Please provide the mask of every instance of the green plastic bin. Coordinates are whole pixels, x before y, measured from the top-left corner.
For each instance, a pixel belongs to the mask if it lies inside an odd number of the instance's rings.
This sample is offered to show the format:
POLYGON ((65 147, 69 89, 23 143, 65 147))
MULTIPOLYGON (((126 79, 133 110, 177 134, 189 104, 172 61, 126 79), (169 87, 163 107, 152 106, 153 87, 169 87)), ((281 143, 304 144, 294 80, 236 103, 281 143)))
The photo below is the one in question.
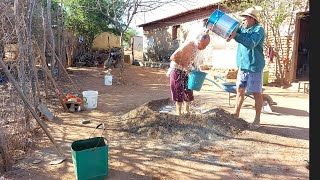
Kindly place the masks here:
POLYGON ((263 85, 267 85, 268 83, 269 71, 263 71, 263 85))
POLYGON ((75 174, 78 180, 88 180, 86 179, 95 180, 103 180, 108 174, 108 146, 105 142, 103 137, 96 137, 87 139, 75 141, 72 143, 71 148, 72 158, 74 166, 75 174))

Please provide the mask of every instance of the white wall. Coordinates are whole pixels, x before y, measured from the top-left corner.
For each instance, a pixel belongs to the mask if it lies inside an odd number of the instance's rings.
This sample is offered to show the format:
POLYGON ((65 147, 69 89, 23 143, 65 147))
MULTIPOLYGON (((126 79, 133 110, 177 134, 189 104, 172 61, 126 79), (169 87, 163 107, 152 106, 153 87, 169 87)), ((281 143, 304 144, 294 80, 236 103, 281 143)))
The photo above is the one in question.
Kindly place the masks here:
POLYGON ((142 61, 143 59, 143 37, 141 36, 135 36, 133 37, 134 43, 133 42, 134 57, 135 59, 140 60, 142 61))
POLYGON ((133 38, 134 42, 134 46, 133 49, 137 51, 143 51, 143 37, 141 36, 134 36, 133 38))
POLYGON ((215 68, 228 68, 232 69, 237 67, 236 64, 236 51, 238 43, 236 41, 232 40, 230 42, 226 42, 226 40, 212 33, 211 34, 211 39, 210 46, 206 48, 207 50, 211 52, 208 58, 210 65, 212 65, 214 69, 215 68))

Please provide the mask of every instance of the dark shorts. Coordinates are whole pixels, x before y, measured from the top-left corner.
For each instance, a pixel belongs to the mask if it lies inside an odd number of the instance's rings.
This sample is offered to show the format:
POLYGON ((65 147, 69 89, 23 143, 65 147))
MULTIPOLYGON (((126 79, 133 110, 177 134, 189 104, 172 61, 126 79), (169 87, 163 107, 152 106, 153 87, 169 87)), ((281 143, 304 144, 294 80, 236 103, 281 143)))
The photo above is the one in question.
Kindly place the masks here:
POLYGON ((188 80, 188 76, 186 72, 175 68, 171 71, 170 76, 170 85, 172 100, 178 102, 182 102, 184 101, 189 102, 194 100, 193 92, 194 91, 187 88, 188 80))

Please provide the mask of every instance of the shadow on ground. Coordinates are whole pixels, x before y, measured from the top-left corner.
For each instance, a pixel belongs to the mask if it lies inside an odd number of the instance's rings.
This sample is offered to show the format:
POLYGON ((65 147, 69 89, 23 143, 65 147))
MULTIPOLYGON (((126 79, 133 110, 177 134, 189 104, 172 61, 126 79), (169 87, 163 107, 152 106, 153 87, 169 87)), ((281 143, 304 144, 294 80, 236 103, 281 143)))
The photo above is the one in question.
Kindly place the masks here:
POLYGON ((289 108, 277 106, 273 106, 273 108, 272 108, 274 112, 279 113, 283 115, 287 115, 300 116, 309 117, 309 112, 305 111, 306 110, 301 110, 297 109, 289 108))
POLYGON ((304 140, 309 140, 309 128, 304 128, 292 126, 277 125, 263 124, 262 124, 260 128, 255 131, 257 131, 261 133, 271 134, 289 138, 299 139, 304 140))

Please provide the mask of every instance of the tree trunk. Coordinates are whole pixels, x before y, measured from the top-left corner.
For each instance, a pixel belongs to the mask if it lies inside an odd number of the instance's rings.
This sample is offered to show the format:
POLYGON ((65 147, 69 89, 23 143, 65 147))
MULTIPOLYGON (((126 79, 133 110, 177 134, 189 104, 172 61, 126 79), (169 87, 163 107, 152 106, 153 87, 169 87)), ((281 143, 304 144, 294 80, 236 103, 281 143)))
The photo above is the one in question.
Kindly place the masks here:
POLYGON ((120 66, 120 75, 122 78, 123 69, 124 65, 123 67, 124 61, 124 54, 123 41, 123 37, 124 33, 125 32, 121 31, 120 38, 120 44, 121 52, 121 56, 120 60, 122 64, 122 66, 120 66))
POLYGON ((279 54, 280 50, 281 39, 280 38, 279 40, 280 36, 279 37, 277 33, 278 31, 273 27, 271 27, 272 32, 274 40, 275 45, 274 50, 275 48, 276 70, 276 77, 279 82, 280 86, 283 86, 283 70, 282 72, 283 67, 281 63, 281 58, 279 54))
POLYGON ((8 153, 7 143, 6 142, 5 137, 3 132, 4 132, 0 127, 0 174, 1 174, 10 170, 12 166, 12 164, 11 159, 8 153))
MULTIPOLYGON (((18 69, 18 75, 20 82, 20 86, 22 90, 23 94, 27 96, 28 91, 27 90, 25 72, 25 68, 26 64, 25 64, 27 56, 27 42, 26 38, 27 34, 26 26, 24 16, 25 18, 25 14, 23 13, 23 9, 25 9, 23 3, 19 3, 19 0, 15 0, 14 3, 15 24, 15 28, 18 41, 19 48, 18 69)), ((30 118, 29 113, 26 106, 24 106, 25 122, 24 120, 25 126, 26 128, 28 123, 29 125, 30 118)))
POLYGON ((28 63, 29 61, 28 66, 27 66, 31 73, 31 86, 34 99, 34 106, 37 107, 40 101, 39 102, 40 94, 39 85, 38 81, 38 77, 35 65, 33 54, 32 32, 32 16, 35 3, 35 1, 34 0, 30 0, 30 2, 28 6, 28 15, 27 34, 27 47, 28 63))
MULTIPOLYGON (((62 71, 64 71, 66 75, 70 81, 72 85, 74 92, 81 93, 79 92, 79 88, 77 88, 75 84, 64 67, 61 61, 57 55, 55 54, 54 54, 56 58, 58 63, 56 64, 61 65, 58 67, 60 67, 62 71)), ((48 44, 49 48, 53 49, 52 48, 50 45, 51 44, 48 44)))
MULTIPOLYGON (((57 26, 56 31, 57 29, 57 45, 55 51, 58 57, 61 59, 61 33, 60 18, 59 19, 60 15, 60 7, 58 7, 56 11, 56 15, 55 19, 56 19, 57 26)), ((59 71, 58 72, 59 76, 60 75, 61 69, 62 68, 58 66, 59 71)))
POLYGON ((63 66, 65 69, 69 67, 66 59, 66 50, 65 39, 64 32, 64 28, 62 25, 61 33, 62 31, 61 35, 62 33, 61 38, 61 48, 60 53, 61 51, 60 57, 59 57, 63 64, 63 66))
POLYGON ((73 65, 72 56, 73 52, 72 54, 73 50, 73 44, 68 37, 67 39, 66 37, 67 41, 66 39, 66 44, 64 44, 65 46, 65 50, 67 57, 67 61, 66 59, 67 63, 67 67, 69 67, 73 65))
POLYGON ((134 53, 134 39, 132 36, 131 41, 131 49, 132 53, 131 51, 132 55, 132 64, 133 66, 135 62, 134 53))
POLYGON ((69 67, 67 61, 66 57, 66 53, 65 36, 64 26, 65 24, 65 19, 63 11, 64 7, 64 2, 65 1, 61 0, 61 9, 60 7, 61 11, 60 10, 61 14, 61 18, 60 16, 61 24, 61 40, 60 57, 59 57, 63 64, 65 69, 69 67))
MULTIPOLYGON (((51 0, 47 0, 47 24, 46 28, 48 37, 48 41, 51 45, 51 48, 52 46, 54 51, 55 47, 55 43, 54 36, 52 28, 51 19, 51 0)), ((50 55, 51 72, 53 77, 56 78, 55 74, 56 68, 56 61, 54 56, 54 52, 50 51, 51 52, 50 55)))
POLYGON ((37 46, 40 53, 42 69, 42 71, 44 78, 45 94, 47 100, 49 98, 48 93, 48 76, 44 68, 48 67, 47 66, 47 62, 45 57, 46 41, 47 41, 46 38, 46 20, 44 12, 44 10, 41 6, 42 23, 43 29, 43 39, 42 43, 40 42, 42 44, 42 48, 40 51, 39 45, 37 46))

